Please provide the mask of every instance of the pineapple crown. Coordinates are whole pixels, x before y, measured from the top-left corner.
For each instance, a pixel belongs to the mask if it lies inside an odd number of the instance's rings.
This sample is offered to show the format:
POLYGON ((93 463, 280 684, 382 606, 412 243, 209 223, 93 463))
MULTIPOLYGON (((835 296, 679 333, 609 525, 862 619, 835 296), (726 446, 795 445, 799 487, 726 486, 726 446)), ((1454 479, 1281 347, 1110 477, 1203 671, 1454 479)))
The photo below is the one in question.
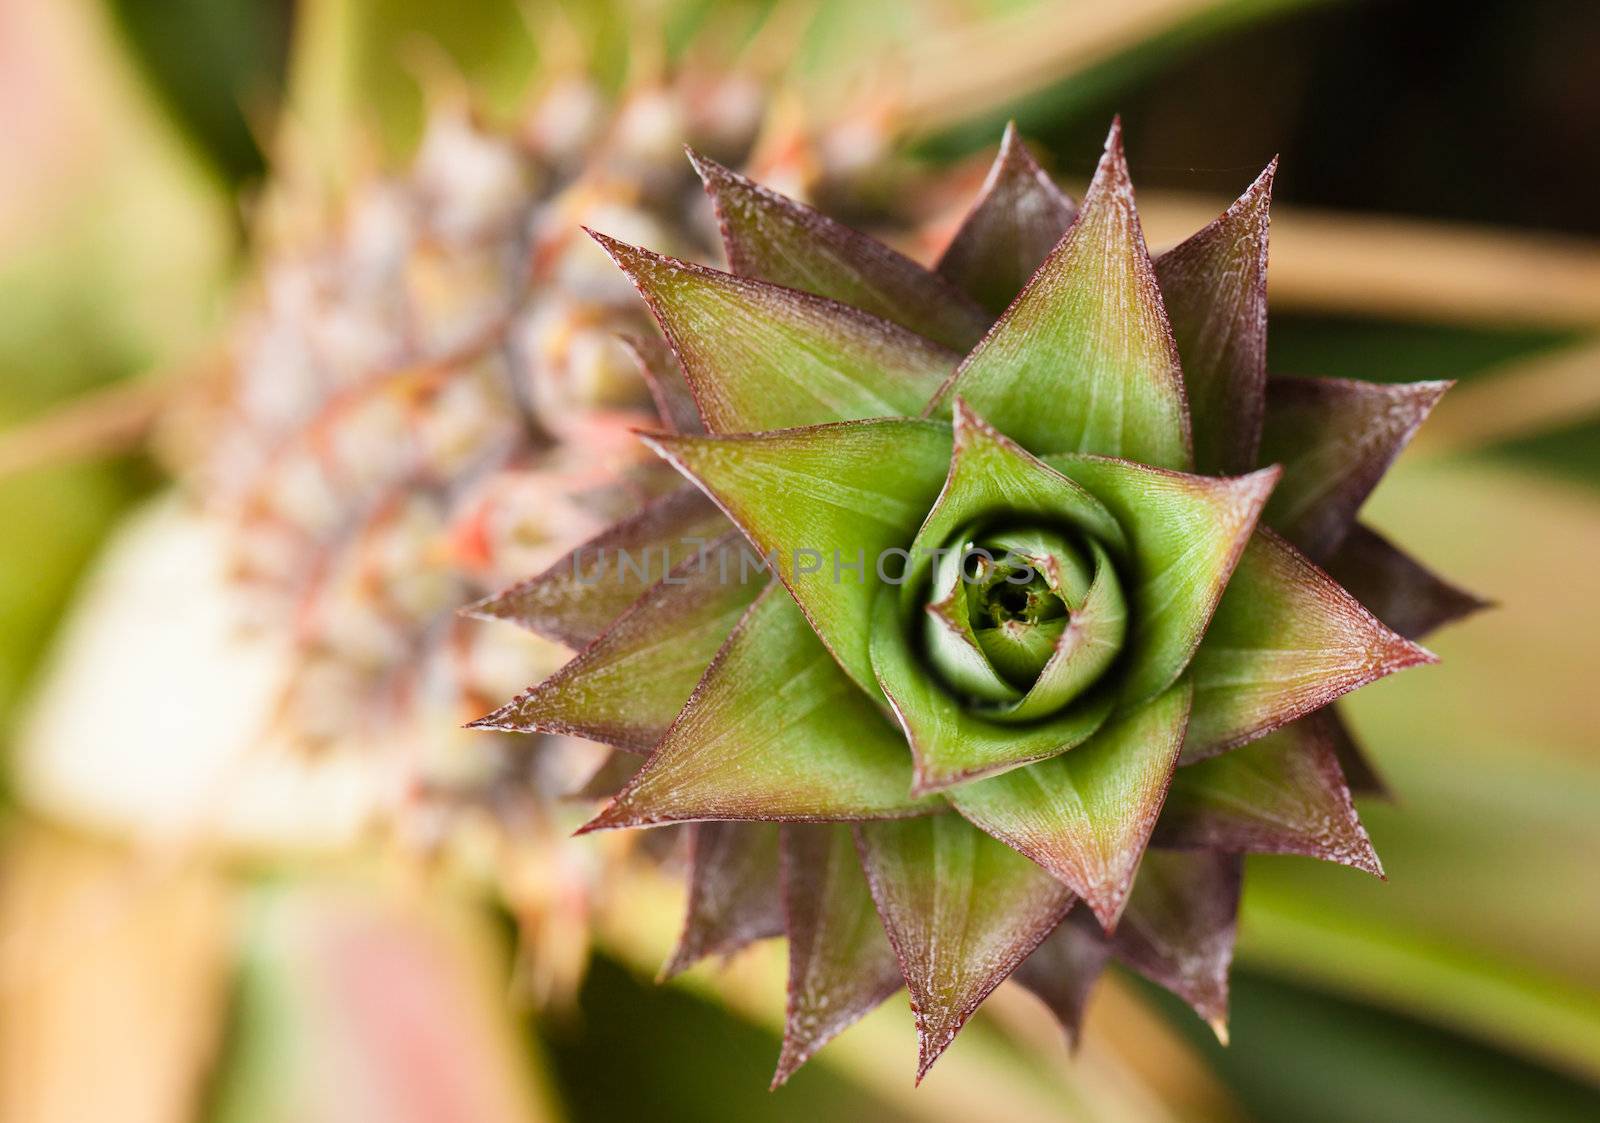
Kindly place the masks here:
POLYGON ((533 579, 473 607, 577 647, 572 663, 475 725, 574 734, 648 757, 584 831, 695 822, 690 916, 672 969, 770 934, 790 937, 790 1013, 776 1082, 904 982, 919 1026, 921 1077, 984 998, 1014 971, 1075 1033, 1089 984, 1113 955, 1179 993, 1221 1032, 1244 852, 1302 853, 1383 875, 1350 794, 1378 783, 1330 705, 1344 693, 1432 657, 1414 638, 1480 605, 1356 522, 1358 507, 1448 385, 1267 378, 1265 353, 1268 216, 1274 164, 1217 220, 1157 260, 1147 254, 1116 122, 1081 207, 1058 189, 1010 129, 981 194, 934 270, 692 153, 715 207, 731 272, 721 272, 592 235, 636 285, 671 347, 648 364, 669 430, 643 436, 689 482, 533 579))

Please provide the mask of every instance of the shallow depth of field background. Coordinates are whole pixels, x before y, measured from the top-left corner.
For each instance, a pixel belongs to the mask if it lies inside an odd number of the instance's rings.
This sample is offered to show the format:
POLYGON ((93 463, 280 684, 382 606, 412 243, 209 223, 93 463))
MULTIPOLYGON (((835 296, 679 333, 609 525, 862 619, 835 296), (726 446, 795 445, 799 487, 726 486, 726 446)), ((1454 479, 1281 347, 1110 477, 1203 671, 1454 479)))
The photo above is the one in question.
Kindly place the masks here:
MULTIPOLYGON (((1148 1118, 1554 1120, 1600 1118, 1600 353, 1600 7, 1539 0, 1470 3, 1142 0, 1128 5, 1127 31, 1086 56, 1062 50, 1059 72, 969 119, 940 121, 907 142, 917 159, 966 166, 1012 116, 1069 190, 1081 194, 1111 114, 1119 111, 1153 247, 1185 235, 1188 215, 1233 197, 1276 152, 1271 360, 1274 371, 1387 380, 1459 378, 1459 385, 1368 506, 1369 519, 1427 562, 1500 606, 1430 640, 1444 661, 1357 693, 1349 712, 1400 799, 1361 807, 1390 880, 1300 859, 1253 858, 1242 921, 1229 1049, 1174 1002, 1128 983, 1089 1023, 1136 1046, 1145 1025, 1178 1053, 1150 1059, 1125 1112, 1148 1118)), ((256 862, 170 877, 171 855, 141 855, 30 810, 0 776, 0 1120, 55 1120, 46 1086, 103 1085, 119 1120, 375 1120, 413 1117, 383 1098, 423 1064, 448 1068, 492 1118, 676 1119, 952 1118, 938 1087, 910 1092, 910 1031, 843 1038, 776 1096, 766 1092, 781 1005, 751 965, 720 981, 709 967, 657 989, 637 949, 603 941, 576 1010, 533 1020, 502 1002, 509 929, 499 918, 426 909, 344 872, 256 862), (356 968, 307 945, 363 925, 422 976, 405 1001, 334 984, 356 968), (364 1019, 391 1029, 390 1048, 329 1069, 362 1039, 364 1019), (85 904, 49 911, 70 878, 98 885, 85 904), (29 919, 41 911, 64 920, 47 956, 29 919)), ((300 20, 329 0, 0 0, 0 753, 78 579, 120 513, 164 485, 160 471, 120 429, 148 379, 171 375, 215 340, 250 256, 242 212, 261 185, 300 20)), ((418 43, 433 43, 496 104, 511 106, 539 57, 514 0, 339 0, 373 10, 372 36, 340 45, 377 150, 397 159, 416 134, 421 108, 412 64, 418 43)), ((1093 1087, 1092 1050, 1075 1061, 1031 1023, 981 1021, 950 1053, 997 1103, 1039 1075, 1093 1087)), ((918 6, 818 2, 819 43, 915 44, 918 6)), ((1038 34, 1071 37, 1070 8, 1100 29, 1098 1, 927 0, 945 24, 1040 10, 1038 34)), ((653 3, 668 42, 765 4, 653 3)), ((628 3, 571 4, 604 49, 620 54, 642 23, 628 3)), ((815 47, 805 65, 826 74, 830 51, 815 47)))

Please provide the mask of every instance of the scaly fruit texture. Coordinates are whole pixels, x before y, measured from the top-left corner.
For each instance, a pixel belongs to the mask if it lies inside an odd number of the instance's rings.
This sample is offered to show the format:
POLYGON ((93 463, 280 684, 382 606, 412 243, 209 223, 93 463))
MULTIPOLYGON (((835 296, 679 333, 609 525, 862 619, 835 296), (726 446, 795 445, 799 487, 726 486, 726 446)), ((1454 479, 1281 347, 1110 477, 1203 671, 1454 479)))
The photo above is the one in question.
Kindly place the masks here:
POLYGON ((919 1079, 987 995, 1010 975, 1039 995, 1075 1037, 1090 985, 1112 957, 1178 993, 1222 1033, 1244 853, 1306 854, 1383 876, 1350 794, 1378 783, 1330 705, 1344 693, 1432 657, 1414 638, 1479 606, 1355 520, 1358 508, 1447 384, 1386 385, 1265 375, 1266 268, 1272 165, 1213 223, 1155 261, 1147 254, 1116 124, 1081 207, 1060 192, 1010 130, 980 196, 934 270, 701 157, 693 158, 715 207, 732 272, 719 272, 595 235, 645 298, 682 370, 657 376, 693 396, 677 430, 644 436, 690 483, 605 532, 543 574, 476 607, 581 649, 564 669, 476 724, 490 729, 564 731, 648 756, 585 831, 694 822, 690 915, 673 969, 765 936, 788 935, 791 993, 777 1084, 829 1039, 905 984, 920 1037, 919 1079))

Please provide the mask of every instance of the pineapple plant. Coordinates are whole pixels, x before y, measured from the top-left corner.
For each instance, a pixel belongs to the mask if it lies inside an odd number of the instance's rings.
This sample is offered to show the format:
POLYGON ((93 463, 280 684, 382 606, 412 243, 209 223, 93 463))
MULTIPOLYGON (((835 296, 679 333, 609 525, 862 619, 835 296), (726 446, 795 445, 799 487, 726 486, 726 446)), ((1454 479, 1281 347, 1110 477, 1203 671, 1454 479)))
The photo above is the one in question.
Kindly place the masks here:
POLYGON ((1146 250, 1116 123, 1081 205, 1060 190, 1010 129, 981 192, 934 269, 696 153, 690 156, 714 205, 728 273, 592 232, 653 314, 666 345, 638 347, 664 409, 641 440, 684 478, 532 578, 476 603, 472 616, 511 622, 578 651, 562 668, 473 724, 478 730, 575 736, 613 746, 614 792, 583 832, 693 823, 689 916, 669 971, 769 936, 788 937, 790 997, 776 1086, 824 1044, 904 986, 917 1022, 920 1079, 990 992, 1014 976, 1076 1034, 1088 991, 1112 958, 1177 993, 1225 1037, 1228 975, 1246 853, 1302 854, 1383 875, 1352 798, 1382 784, 1336 713, 1341 695, 1433 657, 1416 640, 1480 605, 1357 521, 1360 505, 1448 386, 1267 377, 1265 289, 1272 165, 1214 222, 1155 259, 1146 250))

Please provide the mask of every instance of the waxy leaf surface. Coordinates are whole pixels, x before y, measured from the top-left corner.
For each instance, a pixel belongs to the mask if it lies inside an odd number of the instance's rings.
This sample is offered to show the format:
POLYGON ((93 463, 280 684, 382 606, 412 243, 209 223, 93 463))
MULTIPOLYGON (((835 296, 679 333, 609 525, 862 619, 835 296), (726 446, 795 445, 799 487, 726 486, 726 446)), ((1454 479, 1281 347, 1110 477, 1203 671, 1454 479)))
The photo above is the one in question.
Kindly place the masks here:
POLYGON ((878 917, 848 826, 785 825, 782 829, 782 876, 789 945, 788 996, 783 1046, 772 1086, 780 1085, 824 1044, 883 1002, 903 985, 899 962, 878 917))
POLYGON ((1239 474, 1255 468, 1263 420, 1266 373, 1268 236, 1271 193, 1276 160, 1221 217, 1155 260, 1155 269, 1180 356, 1192 420, 1196 470, 1207 475, 1239 474))
POLYGON ((714 204, 731 272, 835 300, 899 325, 962 353, 968 350, 980 339, 991 319, 953 283, 876 240, 699 155, 690 156, 714 204))
POLYGON ((959 786, 947 794, 954 807, 971 822, 1039 864, 1085 900, 1108 931, 1114 927, 1126 903, 1138 864, 1161 809, 1183 742, 1191 691, 1184 683, 1127 716, 1108 723, 1088 741, 1068 752, 993 778, 959 786))
POLYGON ((684 926, 676 949, 661 974, 663 979, 677 974, 708 955, 730 956, 756 940, 782 935, 785 929, 784 903, 779 890, 779 829, 773 824, 708 822, 692 824, 688 907, 684 926))
POLYGON ((911 771, 902 736, 827 654, 790 598, 771 585, 747 611, 680 716, 635 778, 583 831, 701 820, 839 821, 909 815, 938 808, 938 802, 910 798, 911 771))
POLYGON ((1430 653, 1386 627, 1306 557, 1271 531, 1259 527, 1245 550, 1191 666, 1196 693, 1184 754, 1185 763, 1208 757, 1269 732, 1326 705, 1343 694, 1408 666, 1437 661, 1430 653))
POLYGON ((1118 456, 1161 467, 1187 469, 1191 463, 1189 422, 1177 352, 1135 210, 1118 128, 1114 128, 1077 220, 1006 313, 966 360, 941 396, 940 405, 947 410, 958 394, 996 427, 1036 454, 1073 451, 1118 456))
POLYGON ((1073 903, 1070 892, 1038 867, 953 814, 897 822, 860 824, 855 835, 876 907, 898 957, 908 987, 919 1038, 919 1081, 978 1006, 1059 923, 1073 903))
POLYGON ((937 495, 950 458, 951 438, 948 426, 909 419, 845 423, 727 438, 655 437, 649 441, 688 477, 707 491, 750 539, 761 558, 771 558, 777 573, 844 669, 870 694, 878 693, 868 650, 873 597, 885 585, 878 572, 880 561, 899 566, 890 550, 905 550, 937 495))
POLYGON ((1078 212, 1075 203, 1048 177, 1021 140, 1013 123, 1008 125, 999 152, 979 196, 937 264, 938 271, 976 299, 993 315, 1002 314, 1067 230, 1078 212))

